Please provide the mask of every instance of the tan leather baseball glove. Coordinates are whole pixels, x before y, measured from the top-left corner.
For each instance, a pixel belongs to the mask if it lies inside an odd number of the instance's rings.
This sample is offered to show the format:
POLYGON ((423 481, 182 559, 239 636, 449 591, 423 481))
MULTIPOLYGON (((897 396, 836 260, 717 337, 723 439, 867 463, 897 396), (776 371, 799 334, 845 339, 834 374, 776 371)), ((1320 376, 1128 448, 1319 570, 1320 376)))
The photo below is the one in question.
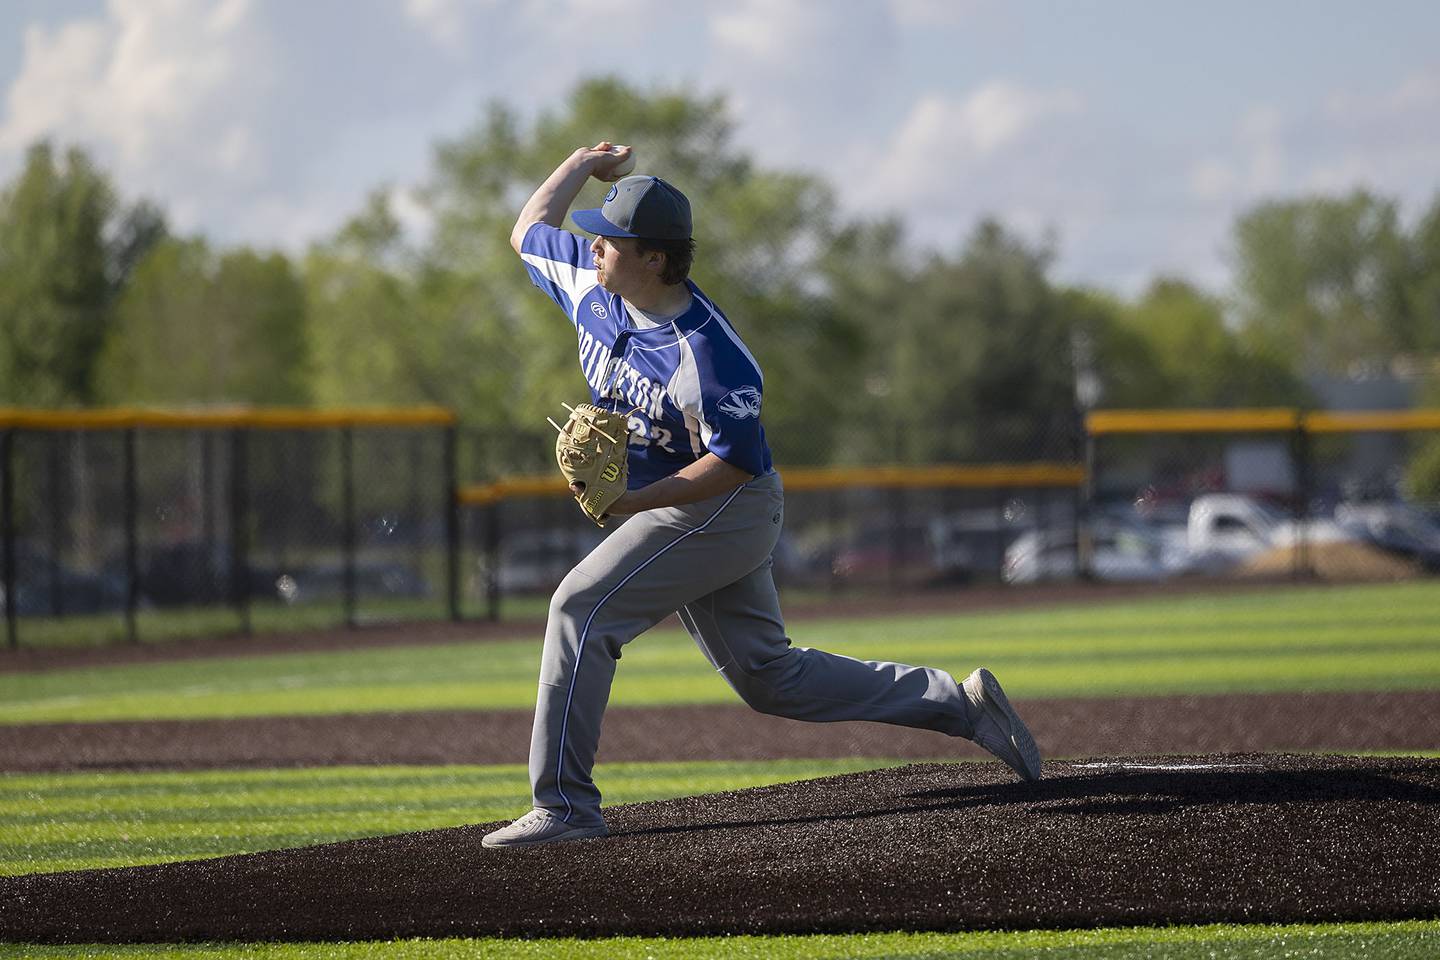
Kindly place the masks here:
POLYGON ((559 433, 556 443, 556 457, 560 470, 569 484, 581 487, 574 495, 584 512, 598 525, 603 527, 609 518, 606 511, 627 490, 628 468, 629 415, 604 410, 587 402, 573 407, 565 404, 571 415, 563 426, 549 420, 559 433))

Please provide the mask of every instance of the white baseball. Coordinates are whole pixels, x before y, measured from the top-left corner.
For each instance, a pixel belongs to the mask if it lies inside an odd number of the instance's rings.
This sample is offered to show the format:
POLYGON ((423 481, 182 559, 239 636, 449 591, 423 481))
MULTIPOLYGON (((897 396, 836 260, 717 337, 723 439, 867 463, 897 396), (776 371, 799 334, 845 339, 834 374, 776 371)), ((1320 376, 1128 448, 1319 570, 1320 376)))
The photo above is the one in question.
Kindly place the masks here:
MULTIPOLYGON (((617 179, 628 175, 635 169, 636 163, 636 158, 635 151, 631 149, 628 156, 619 163, 610 169, 609 175, 617 179)), ((610 151, 612 154, 617 155, 626 147, 622 146, 613 146, 610 151)))

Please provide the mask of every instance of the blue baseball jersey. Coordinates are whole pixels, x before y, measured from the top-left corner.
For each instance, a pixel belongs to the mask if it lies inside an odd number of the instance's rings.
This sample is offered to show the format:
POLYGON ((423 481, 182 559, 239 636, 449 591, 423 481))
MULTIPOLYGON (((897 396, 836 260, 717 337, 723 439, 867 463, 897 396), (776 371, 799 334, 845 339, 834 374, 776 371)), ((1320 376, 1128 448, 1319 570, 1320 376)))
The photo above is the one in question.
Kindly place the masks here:
POLYGON ((596 405, 621 412, 636 408, 630 417, 629 486, 634 489, 666 477, 709 452, 754 476, 769 473, 773 464, 760 420, 764 381, 758 364, 722 312, 691 281, 685 281, 693 299, 686 312, 656 326, 637 326, 623 300, 599 285, 588 240, 541 222, 529 227, 521 247, 522 258, 534 283, 563 309, 576 329, 580 365, 596 405))

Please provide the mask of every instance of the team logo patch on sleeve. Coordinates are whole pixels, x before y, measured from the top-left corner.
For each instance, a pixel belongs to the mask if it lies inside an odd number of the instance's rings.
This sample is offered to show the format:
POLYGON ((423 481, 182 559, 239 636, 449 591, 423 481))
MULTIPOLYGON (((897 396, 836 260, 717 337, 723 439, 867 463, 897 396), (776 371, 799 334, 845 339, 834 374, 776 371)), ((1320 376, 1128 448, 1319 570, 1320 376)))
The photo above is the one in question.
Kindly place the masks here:
POLYGON ((761 395, 759 389, 753 386, 743 386, 730 392, 718 403, 717 407, 720 412, 734 419, 740 420, 758 418, 760 414, 761 404, 761 395))

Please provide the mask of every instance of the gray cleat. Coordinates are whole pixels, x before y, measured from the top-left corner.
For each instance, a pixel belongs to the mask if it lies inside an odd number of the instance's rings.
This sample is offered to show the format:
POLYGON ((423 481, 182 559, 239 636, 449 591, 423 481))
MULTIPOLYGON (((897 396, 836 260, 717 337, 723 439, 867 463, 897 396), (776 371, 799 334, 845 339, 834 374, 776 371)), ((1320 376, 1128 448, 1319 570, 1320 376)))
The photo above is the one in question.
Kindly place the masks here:
POLYGON ((974 733, 971 739, 1007 764, 1027 781, 1039 780, 1041 774, 1041 758, 1037 747, 1028 729, 1009 702, 996 678, 988 669, 978 668, 961 685, 971 710, 974 733))
POLYGON ((535 845, 568 840, 574 840, 608 836, 608 830, 604 823, 585 826, 572 825, 545 811, 534 809, 507 826, 496 830, 482 837, 482 845, 487 848, 509 847, 535 845))

